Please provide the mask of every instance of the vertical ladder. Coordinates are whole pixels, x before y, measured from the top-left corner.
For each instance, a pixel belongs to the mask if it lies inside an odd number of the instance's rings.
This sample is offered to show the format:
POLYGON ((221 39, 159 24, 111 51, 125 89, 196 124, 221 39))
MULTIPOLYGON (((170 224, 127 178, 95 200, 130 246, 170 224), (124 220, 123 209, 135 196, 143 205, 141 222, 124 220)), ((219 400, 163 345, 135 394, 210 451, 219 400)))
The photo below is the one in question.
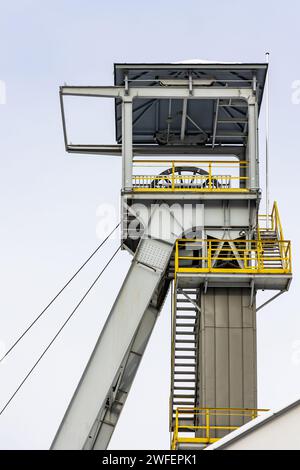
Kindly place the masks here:
MULTIPOLYGON (((196 402, 196 390, 197 358, 197 346, 198 340, 197 335, 198 310, 186 296, 187 296, 196 303, 198 299, 198 289, 190 289, 176 289, 173 293, 172 305, 173 309, 172 328, 171 374, 170 414, 170 433, 174 430, 175 415, 177 407, 184 407, 195 408, 196 402)), ((185 418, 185 424, 193 424, 194 418, 191 414, 191 418, 185 418)))

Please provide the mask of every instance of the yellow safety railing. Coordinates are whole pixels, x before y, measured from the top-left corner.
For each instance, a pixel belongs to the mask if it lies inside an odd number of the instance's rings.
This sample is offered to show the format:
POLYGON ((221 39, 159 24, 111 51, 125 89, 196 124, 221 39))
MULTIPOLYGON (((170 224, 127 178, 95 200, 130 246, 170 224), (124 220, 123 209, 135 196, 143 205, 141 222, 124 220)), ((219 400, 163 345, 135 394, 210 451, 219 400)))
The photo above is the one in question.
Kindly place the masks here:
POLYGON ((260 413, 270 411, 266 409, 224 408, 183 408, 176 408, 174 428, 171 447, 174 451, 178 448, 178 444, 183 443, 190 443, 206 445, 216 442, 225 435, 237 429, 247 422, 257 417, 260 413), (187 433, 192 433, 194 436, 188 435, 187 433))
POLYGON ((284 238, 282 226, 279 213, 277 202, 275 201, 273 205, 272 212, 268 215, 264 214, 260 214, 258 217, 258 221, 259 223, 258 228, 258 232, 259 238, 262 233, 271 232, 276 232, 277 238, 279 240, 284 240, 284 238))
POLYGON ((205 239, 180 239, 176 241, 175 252, 175 273, 197 273, 201 272, 214 273, 247 273, 252 274, 259 273, 280 274, 291 273, 291 245, 290 241, 282 240, 228 240, 224 239, 220 240, 213 239, 209 240, 205 239), (269 252, 274 248, 274 253, 269 252))
POLYGON ((196 160, 134 160, 133 171, 136 173, 137 169, 143 168, 143 174, 136 174, 133 175, 132 180, 133 191, 152 192, 173 191, 224 192, 247 192, 247 177, 248 162, 244 161, 234 161, 222 160, 218 161, 196 160), (161 172, 160 168, 165 168, 161 172))
MULTIPOLYGON (((259 240, 263 238, 263 239, 270 238, 274 237, 274 233, 278 240, 283 241, 284 239, 283 231, 280 217, 277 202, 275 201, 270 215, 262 214, 258 215, 258 229, 257 231, 259 240)), ((281 255, 284 256, 283 245, 280 243, 279 247, 281 255)))

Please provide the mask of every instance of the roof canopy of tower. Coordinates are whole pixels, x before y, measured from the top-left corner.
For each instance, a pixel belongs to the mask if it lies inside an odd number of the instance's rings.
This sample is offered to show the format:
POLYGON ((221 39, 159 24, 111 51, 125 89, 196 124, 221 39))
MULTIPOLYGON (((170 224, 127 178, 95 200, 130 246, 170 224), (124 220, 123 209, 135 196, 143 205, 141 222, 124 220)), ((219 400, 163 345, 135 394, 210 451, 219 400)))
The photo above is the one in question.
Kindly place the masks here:
MULTIPOLYGON (((191 95, 190 99, 134 99, 133 108, 133 144, 183 145, 199 145, 213 147, 220 145, 245 145, 247 138, 247 105, 243 99, 194 99, 191 95)), ((115 85, 123 86, 127 82, 129 87, 165 87, 188 86, 191 81, 193 86, 221 88, 252 88, 256 79, 256 90, 259 110, 261 105, 268 64, 216 63, 192 61, 190 63, 152 64, 114 64, 115 85)), ((116 99, 116 139, 119 144, 122 140, 122 125, 121 100, 116 99)))

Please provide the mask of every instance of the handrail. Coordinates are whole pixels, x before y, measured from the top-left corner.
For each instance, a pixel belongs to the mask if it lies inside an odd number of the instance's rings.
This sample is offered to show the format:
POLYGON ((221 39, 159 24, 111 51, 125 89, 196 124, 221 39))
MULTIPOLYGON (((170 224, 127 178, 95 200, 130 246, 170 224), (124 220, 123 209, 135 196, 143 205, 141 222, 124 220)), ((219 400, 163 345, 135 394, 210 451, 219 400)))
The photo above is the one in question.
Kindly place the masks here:
POLYGON ((229 165, 233 164, 234 165, 243 165, 248 166, 248 161, 244 160, 235 161, 231 160, 200 160, 194 159, 196 160, 190 159, 192 160, 183 159, 185 160, 177 159, 170 160, 168 159, 134 159, 133 162, 134 164, 137 163, 143 164, 148 163, 155 163, 157 167, 160 164, 169 164, 173 162, 177 164, 179 163, 182 164, 207 164, 212 163, 229 165))
POLYGON ((259 214, 257 219, 266 225, 262 228, 259 223, 258 229, 259 235, 262 232, 275 231, 277 235, 278 240, 284 240, 282 225, 279 212, 278 205, 276 201, 274 201, 273 207, 271 213, 272 214, 259 214), (270 227, 269 225, 270 222, 270 227))
POLYGON ((246 184, 249 179, 247 175, 248 161, 216 160, 158 160, 134 159, 133 164, 133 170, 139 167, 147 168, 146 174, 133 174, 132 179, 133 191, 153 192, 170 191, 172 192, 177 191, 228 192, 245 192, 249 191, 246 184), (164 167, 166 170, 160 173, 156 170, 160 167, 164 167), (222 173, 226 168, 226 174, 222 173), (234 173, 233 169, 239 170, 234 173), (195 168, 200 171, 195 172, 195 168), (190 168, 191 174, 188 173, 190 168))
POLYGON ((278 239, 280 240, 284 240, 284 238, 282 226, 277 203, 275 200, 273 208, 274 213, 275 229, 279 236, 278 239))
POLYGON ((216 272, 233 273, 248 273, 253 274, 258 273, 281 274, 291 273, 291 243, 287 240, 274 240, 263 239, 257 240, 203 239, 180 239, 176 241, 175 252, 175 274, 180 273, 194 273, 205 272, 212 273, 216 272), (278 246, 278 252, 270 253, 270 248, 276 249, 278 246), (193 253, 197 250, 199 252, 197 256, 193 253))
MULTIPOLYGON (((276 201, 274 201, 272 210, 270 215, 263 214, 258 216, 258 228, 257 232, 258 234, 258 238, 261 239, 261 234, 267 234, 271 232, 275 232, 276 234, 277 240, 282 241, 284 240, 283 230, 278 208, 278 205, 276 201), (260 226, 260 222, 263 222, 265 226, 263 227, 260 226)), ((281 244, 279 247, 282 257, 284 257, 284 248, 281 244)))
POLYGON ((171 449, 176 450, 178 443, 197 443, 206 445, 218 441, 221 437, 215 435, 219 432, 223 433, 230 432, 239 428, 243 424, 238 424, 238 421, 249 421, 256 418, 260 413, 269 411, 269 409, 245 408, 212 408, 208 407, 204 408, 196 408, 180 407, 176 409, 173 435, 171 449), (192 432, 198 436, 191 437, 181 436, 180 433, 192 432), (191 415, 194 419, 194 424, 186 424, 185 419, 191 415), (222 419, 226 418, 227 423, 216 424, 215 420, 222 419))

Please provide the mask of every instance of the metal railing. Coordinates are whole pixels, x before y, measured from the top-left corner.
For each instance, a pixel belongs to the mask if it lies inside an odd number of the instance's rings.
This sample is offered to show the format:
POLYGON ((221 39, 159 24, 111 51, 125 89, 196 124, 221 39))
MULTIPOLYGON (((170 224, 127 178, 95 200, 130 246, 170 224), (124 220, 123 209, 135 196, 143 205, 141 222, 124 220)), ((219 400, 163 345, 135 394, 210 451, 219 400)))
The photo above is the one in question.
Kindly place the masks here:
POLYGON ((281 240, 219 240, 213 239, 209 240, 205 239, 178 239, 175 248, 175 273, 197 273, 201 272, 214 273, 247 273, 252 274, 259 273, 280 274, 291 273, 291 241, 281 240))
POLYGON ((247 192, 247 182, 248 178, 247 174, 248 164, 246 161, 233 161, 223 160, 217 161, 195 160, 134 160, 132 182, 133 190, 147 192, 178 191, 217 192, 233 192, 238 191, 247 192), (143 174, 134 174, 141 169, 139 168, 143 168, 143 174), (161 167, 165 170, 160 171, 161 167))
POLYGON ((269 232, 275 232, 278 240, 284 240, 284 236, 277 203, 276 200, 273 205, 272 211, 270 215, 263 214, 259 214, 258 219, 259 224, 258 229, 258 238, 261 238, 261 234, 263 233, 265 234, 269 232))
POLYGON ((175 416, 175 421, 171 447, 173 451, 178 448, 178 444, 183 443, 208 445, 217 441, 225 435, 237 429, 247 422, 257 417, 260 413, 270 411, 267 409, 255 409, 233 408, 177 408, 175 416), (193 436, 187 436, 188 433, 193 433, 193 436), (191 421, 193 424, 186 424, 191 421))

